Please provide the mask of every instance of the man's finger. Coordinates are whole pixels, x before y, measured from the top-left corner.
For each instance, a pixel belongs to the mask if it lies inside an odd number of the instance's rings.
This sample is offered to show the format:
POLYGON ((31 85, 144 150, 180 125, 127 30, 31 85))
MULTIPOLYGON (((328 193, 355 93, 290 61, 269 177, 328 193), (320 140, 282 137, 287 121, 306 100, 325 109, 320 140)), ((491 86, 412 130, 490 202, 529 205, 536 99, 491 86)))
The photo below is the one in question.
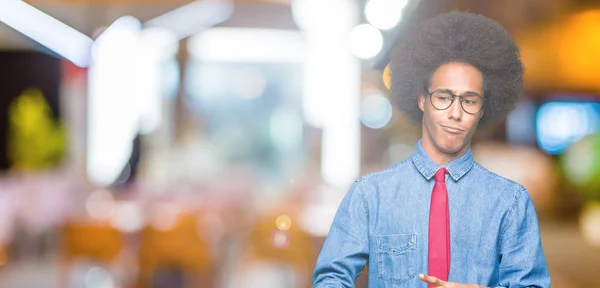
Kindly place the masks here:
POLYGON ((433 276, 428 276, 423 274, 419 274, 419 277, 422 281, 435 286, 440 287, 446 284, 446 282, 439 279, 433 276))

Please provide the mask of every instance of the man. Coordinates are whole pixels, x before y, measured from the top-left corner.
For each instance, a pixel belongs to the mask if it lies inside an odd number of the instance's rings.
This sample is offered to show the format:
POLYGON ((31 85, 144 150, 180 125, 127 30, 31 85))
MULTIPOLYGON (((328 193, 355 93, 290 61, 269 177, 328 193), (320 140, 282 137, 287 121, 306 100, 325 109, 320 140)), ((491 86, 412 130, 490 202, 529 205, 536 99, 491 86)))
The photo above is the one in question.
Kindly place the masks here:
POLYGON ((523 89, 523 66, 515 42, 499 24, 483 16, 459 12, 450 12, 424 22, 419 29, 404 39, 393 52, 391 64, 392 92, 401 110, 412 120, 422 125, 422 136, 412 156, 386 170, 366 175, 355 181, 339 207, 325 243, 317 261, 313 277, 314 287, 351 287, 364 266, 368 265, 369 287, 550 287, 550 278, 541 243, 537 216, 529 194, 523 186, 493 173, 474 162, 469 145, 477 127, 503 118, 516 104, 523 89))

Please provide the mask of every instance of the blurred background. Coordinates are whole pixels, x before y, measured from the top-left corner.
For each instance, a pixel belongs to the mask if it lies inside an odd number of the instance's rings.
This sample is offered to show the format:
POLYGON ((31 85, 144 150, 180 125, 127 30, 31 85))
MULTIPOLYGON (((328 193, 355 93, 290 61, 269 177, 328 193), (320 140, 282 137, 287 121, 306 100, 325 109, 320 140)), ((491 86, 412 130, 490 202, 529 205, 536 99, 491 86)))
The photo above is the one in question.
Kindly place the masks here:
MULTIPOLYGON (((474 0, 188 0, 0 0, 0 274, 0 287, 84 287, 88 288, 141 287, 309 287, 312 270, 336 210, 350 184, 361 175, 386 168, 410 155, 421 133, 400 114, 389 94, 389 50, 408 30, 422 20, 456 8, 484 14, 502 23, 520 44, 526 68, 526 94, 506 121, 478 132, 473 143, 474 158, 488 169, 527 186, 539 215, 544 248, 555 288, 600 287, 600 128, 600 5, 599 1, 539 0, 482 1, 474 0)), ((357 280, 356 287, 367 287, 365 273, 357 280)))

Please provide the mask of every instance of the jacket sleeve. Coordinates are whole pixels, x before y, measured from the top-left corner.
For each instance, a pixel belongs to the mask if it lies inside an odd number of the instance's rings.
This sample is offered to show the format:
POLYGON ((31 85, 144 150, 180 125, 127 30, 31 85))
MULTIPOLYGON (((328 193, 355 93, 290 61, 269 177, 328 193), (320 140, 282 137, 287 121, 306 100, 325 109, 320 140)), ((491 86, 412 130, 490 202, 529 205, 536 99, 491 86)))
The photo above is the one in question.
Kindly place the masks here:
POLYGON ((528 192, 524 187, 520 186, 516 194, 507 218, 502 230, 500 241, 500 250, 501 254, 500 267, 500 286, 504 287, 515 288, 525 287, 546 288, 550 286, 550 277, 542 246, 537 215, 535 209, 528 192))
POLYGON ((323 288, 324 287, 354 287, 354 282, 361 272, 368 259, 369 251, 368 225, 369 221, 369 216, 367 204, 360 180, 356 180, 351 187, 345 196, 338 208, 324 245, 317 260, 313 275, 313 287, 323 288))

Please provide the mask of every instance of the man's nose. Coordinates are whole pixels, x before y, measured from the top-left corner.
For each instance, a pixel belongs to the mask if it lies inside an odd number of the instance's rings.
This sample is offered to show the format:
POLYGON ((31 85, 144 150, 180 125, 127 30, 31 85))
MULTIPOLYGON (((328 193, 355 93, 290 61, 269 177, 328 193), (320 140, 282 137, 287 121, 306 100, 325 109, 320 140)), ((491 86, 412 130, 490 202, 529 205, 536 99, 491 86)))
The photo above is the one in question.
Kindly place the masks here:
POLYGON ((460 121, 462 117, 463 110, 462 110, 460 98, 456 97, 455 100, 448 109, 448 115, 449 119, 453 119, 457 121, 460 121))

